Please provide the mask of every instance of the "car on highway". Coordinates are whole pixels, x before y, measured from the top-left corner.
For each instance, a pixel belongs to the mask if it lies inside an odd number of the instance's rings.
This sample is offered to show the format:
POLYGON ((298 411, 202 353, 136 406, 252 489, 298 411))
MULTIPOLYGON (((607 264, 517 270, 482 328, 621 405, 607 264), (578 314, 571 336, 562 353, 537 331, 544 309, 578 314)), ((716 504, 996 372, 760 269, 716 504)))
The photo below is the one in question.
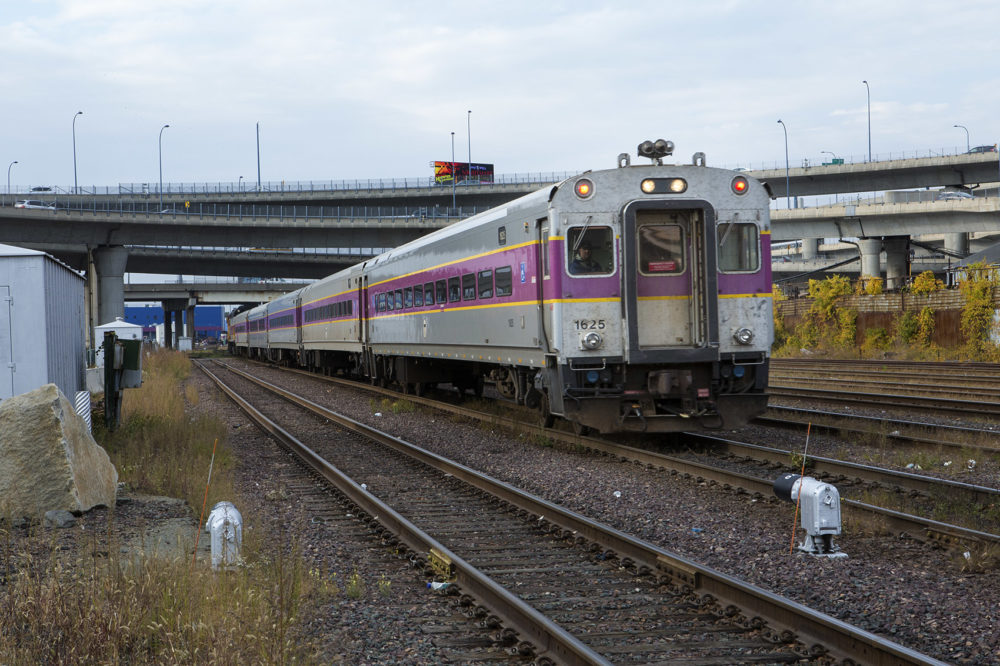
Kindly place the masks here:
POLYGON ((37 209, 56 210, 57 206, 54 203, 37 200, 24 200, 20 201, 15 201, 14 208, 37 209))
POLYGON ((45 186, 37 186, 31 188, 31 192, 49 192, 51 191, 51 187, 45 186))
POLYGON ((997 152, 997 145, 982 145, 971 148, 972 149, 968 150, 968 154, 977 154, 982 153, 997 152))
POLYGON ((957 200, 968 200, 974 198, 972 194, 967 192, 951 191, 943 191, 937 195, 936 200, 940 201, 957 200))

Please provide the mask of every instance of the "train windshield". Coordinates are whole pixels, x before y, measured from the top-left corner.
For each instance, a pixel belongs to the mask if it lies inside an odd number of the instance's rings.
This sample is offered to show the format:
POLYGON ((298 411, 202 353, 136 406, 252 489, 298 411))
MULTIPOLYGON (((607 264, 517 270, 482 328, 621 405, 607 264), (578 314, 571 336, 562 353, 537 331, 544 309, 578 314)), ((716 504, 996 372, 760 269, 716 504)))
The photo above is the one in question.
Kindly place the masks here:
POLYGON ((723 223, 717 227, 719 271, 728 273, 749 272, 757 272, 760 267, 759 232, 756 224, 746 223, 723 223))
POLYGON ((684 230, 688 225, 687 215, 683 213, 668 213, 657 211, 638 211, 642 214, 638 228, 639 260, 639 270, 644 275, 656 276, 663 275, 675 275, 685 272, 685 237, 684 230))
POLYGON ((587 226, 570 228, 567 233, 567 248, 568 272, 573 275, 606 275, 612 273, 614 269, 612 234, 611 228, 606 226, 591 226, 587 226))

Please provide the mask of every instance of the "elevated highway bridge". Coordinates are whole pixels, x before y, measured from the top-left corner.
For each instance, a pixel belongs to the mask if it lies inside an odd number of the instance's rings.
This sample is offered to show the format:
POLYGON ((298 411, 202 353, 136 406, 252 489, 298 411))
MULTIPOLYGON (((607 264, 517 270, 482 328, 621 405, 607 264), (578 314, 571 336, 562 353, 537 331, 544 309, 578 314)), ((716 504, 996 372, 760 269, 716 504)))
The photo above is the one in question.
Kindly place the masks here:
MULTIPOLYGON (((14 209, 11 196, 0 207, 0 242, 46 251, 87 274, 98 324, 123 314, 124 272, 300 278, 312 280, 480 211, 556 182, 556 177, 450 187, 425 183, 389 181, 337 188, 284 188, 278 191, 235 191, 221 187, 164 192, 163 196, 123 191, 53 196, 31 195, 57 204, 56 210, 14 209)), ((968 232, 1000 232, 1000 199, 977 197, 973 199, 908 203, 861 203, 772 211, 772 242, 802 240, 802 260, 814 260, 819 238, 859 237, 863 274, 880 275, 879 253, 884 249, 889 284, 905 275, 908 236, 945 231, 945 246, 966 255, 968 232)), ((855 164, 833 164, 747 172, 767 185, 774 198, 870 192, 902 188, 961 187, 973 191, 981 185, 1000 181, 997 152, 855 164)))

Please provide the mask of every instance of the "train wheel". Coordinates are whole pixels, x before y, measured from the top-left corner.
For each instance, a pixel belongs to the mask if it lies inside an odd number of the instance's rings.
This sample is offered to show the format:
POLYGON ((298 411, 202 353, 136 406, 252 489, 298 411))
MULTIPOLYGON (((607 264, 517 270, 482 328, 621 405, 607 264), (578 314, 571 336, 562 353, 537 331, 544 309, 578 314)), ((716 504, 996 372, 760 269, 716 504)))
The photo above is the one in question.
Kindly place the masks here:
POLYGON ((539 405, 539 425, 544 428, 551 428, 555 422, 555 417, 551 413, 549 407, 549 400, 547 394, 543 393, 539 405))
POLYGON ((413 391, 416 396, 421 397, 425 396, 426 390, 426 384, 422 382, 414 382, 413 385, 413 391))

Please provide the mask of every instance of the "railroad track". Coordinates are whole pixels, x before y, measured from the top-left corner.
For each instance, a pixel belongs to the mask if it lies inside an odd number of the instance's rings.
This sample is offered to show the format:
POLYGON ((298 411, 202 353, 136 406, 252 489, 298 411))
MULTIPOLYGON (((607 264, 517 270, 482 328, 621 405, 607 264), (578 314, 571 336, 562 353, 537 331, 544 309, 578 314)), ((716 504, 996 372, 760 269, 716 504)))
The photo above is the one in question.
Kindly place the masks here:
MULTIPOLYGON (((274 408, 277 423, 258 413, 252 418, 359 506, 361 512, 387 532, 386 540, 410 551, 411 557, 451 582, 462 604, 511 651, 534 658, 536 663, 600 664, 613 663, 645 663, 693 658, 699 663, 903 663, 936 664, 940 662, 660 549, 377 431, 302 399, 295 403, 344 430, 342 435, 301 441, 294 436, 304 416, 274 408), (372 444, 352 441, 359 435, 384 447, 374 454, 372 444)), ((244 374, 241 392, 275 391, 291 402, 296 397, 244 374), (246 381, 255 381, 258 388, 248 389, 246 381)), ((254 411, 228 384, 203 367, 245 410, 254 411)))
MULTIPOLYGON (((976 522, 976 526, 964 526, 913 513, 912 509, 923 507, 933 516, 935 502, 945 502, 949 515, 961 515, 964 507, 989 506, 1000 494, 994 489, 876 467, 810 456, 809 474, 856 492, 857 499, 842 497, 842 508, 845 518, 873 525, 897 535, 915 539, 924 543, 960 550, 972 547, 1000 546, 1000 534, 982 530, 976 508, 966 511, 966 521, 976 522), (919 504, 913 498, 925 497, 919 504)), ((487 413, 458 404, 443 402, 433 397, 406 395, 407 400, 413 403, 576 447, 667 472, 699 483, 704 482, 749 493, 760 498, 773 498, 773 482, 783 472, 798 472, 799 468, 791 464, 795 452, 689 433, 684 433, 684 441, 694 448, 712 450, 746 462, 756 461, 755 465, 728 465, 714 459, 692 459, 690 455, 674 453, 668 448, 651 450, 642 438, 624 438, 634 445, 541 426, 535 422, 533 410, 511 409, 515 416, 487 413)), ((323 377, 303 370, 281 369, 313 379, 395 398, 401 397, 397 391, 333 377, 323 377)))

